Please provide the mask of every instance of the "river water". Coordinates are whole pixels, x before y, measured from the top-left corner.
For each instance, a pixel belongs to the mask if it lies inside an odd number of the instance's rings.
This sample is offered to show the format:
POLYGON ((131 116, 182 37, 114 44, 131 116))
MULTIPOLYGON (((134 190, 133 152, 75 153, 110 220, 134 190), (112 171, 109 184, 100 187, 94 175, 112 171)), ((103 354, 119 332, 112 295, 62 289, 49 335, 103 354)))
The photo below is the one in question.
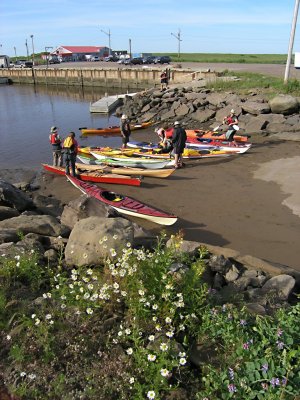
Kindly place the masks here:
MULTIPOLYGON (((89 146, 95 145, 102 146, 121 146, 121 137, 105 137, 97 136, 80 137, 79 127, 103 127, 119 124, 119 119, 112 115, 89 113, 89 105, 105 95, 106 88, 94 88, 68 87, 21 85, 0 85, 0 168, 35 168, 40 167, 41 163, 52 163, 52 154, 49 142, 50 126, 58 126, 60 137, 66 137, 69 131, 74 131, 79 144, 89 146)), ((112 89, 107 95, 118 93, 112 89)))

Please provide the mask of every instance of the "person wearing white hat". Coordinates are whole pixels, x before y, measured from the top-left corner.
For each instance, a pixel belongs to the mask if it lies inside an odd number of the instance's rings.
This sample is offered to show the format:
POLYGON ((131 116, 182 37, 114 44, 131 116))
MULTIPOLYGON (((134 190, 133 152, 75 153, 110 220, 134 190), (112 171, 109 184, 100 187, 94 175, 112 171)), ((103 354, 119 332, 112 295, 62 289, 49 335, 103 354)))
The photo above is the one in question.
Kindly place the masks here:
POLYGON ((226 139, 231 142, 234 141, 234 136, 239 128, 238 125, 238 119, 235 113, 235 109, 231 109, 230 114, 223 119, 223 124, 224 124, 228 125, 228 129, 225 135, 226 139))
POLYGON ((52 146, 53 162, 53 166, 62 166, 63 164, 62 151, 61 143, 61 139, 59 135, 58 134, 58 129, 56 126, 52 126, 50 130, 49 140, 52 146))
POLYGON ((179 121, 175 121, 174 126, 174 131, 172 137, 173 152, 175 156, 175 163, 174 167, 175 169, 183 167, 183 161, 182 156, 185 146, 187 138, 186 131, 182 128, 180 123, 179 121))
POLYGON ((120 124, 120 128, 122 139, 122 149, 125 149, 127 146, 128 141, 129 143, 129 139, 131 132, 130 123, 129 123, 127 115, 123 114, 121 117, 120 124))

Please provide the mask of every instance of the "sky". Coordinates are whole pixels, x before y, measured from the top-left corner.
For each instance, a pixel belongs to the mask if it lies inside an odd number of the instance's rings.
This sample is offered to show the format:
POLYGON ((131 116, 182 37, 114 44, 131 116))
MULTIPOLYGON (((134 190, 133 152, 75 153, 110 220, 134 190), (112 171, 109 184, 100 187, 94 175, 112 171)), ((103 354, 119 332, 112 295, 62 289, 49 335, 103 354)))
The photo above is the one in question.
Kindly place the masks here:
MULTIPOLYGON (((32 41, 35 54, 44 51, 46 47, 71 46, 109 46, 109 32, 112 50, 129 50, 130 38, 132 53, 177 53, 179 42, 181 53, 188 53, 287 54, 295 5, 295 0, 126 0, 0 0, 0 53, 12 56, 26 56, 26 40, 28 45, 29 54, 32 54, 32 41)), ((294 51, 300 51, 300 32, 297 24, 294 46, 294 51)))

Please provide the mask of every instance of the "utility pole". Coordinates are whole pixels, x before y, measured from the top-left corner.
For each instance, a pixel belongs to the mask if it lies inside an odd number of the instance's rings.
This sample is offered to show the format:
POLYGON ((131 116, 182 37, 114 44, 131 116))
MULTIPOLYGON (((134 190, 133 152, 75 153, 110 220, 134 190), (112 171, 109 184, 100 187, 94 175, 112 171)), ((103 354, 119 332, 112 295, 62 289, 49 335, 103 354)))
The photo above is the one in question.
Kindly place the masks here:
POLYGON ((289 45, 288 54, 285 72, 284 79, 284 83, 287 84, 288 82, 289 75, 290 69, 291 60, 293 48, 294 40, 295 33, 297 20, 299 5, 299 0, 295 0, 295 4, 293 17, 292 26, 289 45))
POLYGON ((132 58, 131 55, 132 51, 131 53, 131 39, 129 39, 129 54, 130 58, 132 58))
POLYGON ((34 34, 30 35, 32 42, 32 57, 33 67, 34 65, 34 56, 35 58, 34 49, 33 35, 34 34))
POLYGON ((14 49, 16 61, 17 61, 17 56, 16 47, 14 45, 14 49))
POLYGON ((180 29, 178 29, 178 33, 177 35, 173 33, 170 34, 175 37, 178 41, 178 61, 180 58, 180 42, 182 41, 181 37, 181 33, 180 29))
POLYGON ((25 44, 26 48, 27 60, 29 60, 29 56, 28 47, 27 39, 26 38, 25 44))
POLYGON ((111 54, 111 37, 110 28, 108 32, 105 31, 101 29, 101 33, 102 32, 108 36, 109 40, 109 57, 111 54))

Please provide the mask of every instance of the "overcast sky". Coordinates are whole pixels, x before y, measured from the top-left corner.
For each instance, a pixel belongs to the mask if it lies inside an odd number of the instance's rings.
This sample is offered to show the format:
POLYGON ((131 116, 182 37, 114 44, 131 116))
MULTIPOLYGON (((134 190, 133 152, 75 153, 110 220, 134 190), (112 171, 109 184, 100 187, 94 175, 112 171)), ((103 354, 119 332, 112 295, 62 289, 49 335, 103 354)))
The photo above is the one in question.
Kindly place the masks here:
MULTIPOLYGON (((26 55, 25 41, 28 41, 29 53, 32 53, 32 35, 36 53, 44 51, 46 46, 57 47, 61 45, 87 45, 108 46, 108 35, 102 32, 111 33, 111 46, 113 50, 129 50, 129 39, 131 39, 132 52, 172 52, 176 53, 178 49, 178 39, 170 34, 177 36, 180 28, 182 53, 202 52, 217 53, 287 53, 295 4, 295 0, 126 0, 0 0, 0 41, 2 54, 15 55, 14 47, 18 55, 26 55)), ((300 51, 300 33, 297 26, 294 51, 300 51)))

